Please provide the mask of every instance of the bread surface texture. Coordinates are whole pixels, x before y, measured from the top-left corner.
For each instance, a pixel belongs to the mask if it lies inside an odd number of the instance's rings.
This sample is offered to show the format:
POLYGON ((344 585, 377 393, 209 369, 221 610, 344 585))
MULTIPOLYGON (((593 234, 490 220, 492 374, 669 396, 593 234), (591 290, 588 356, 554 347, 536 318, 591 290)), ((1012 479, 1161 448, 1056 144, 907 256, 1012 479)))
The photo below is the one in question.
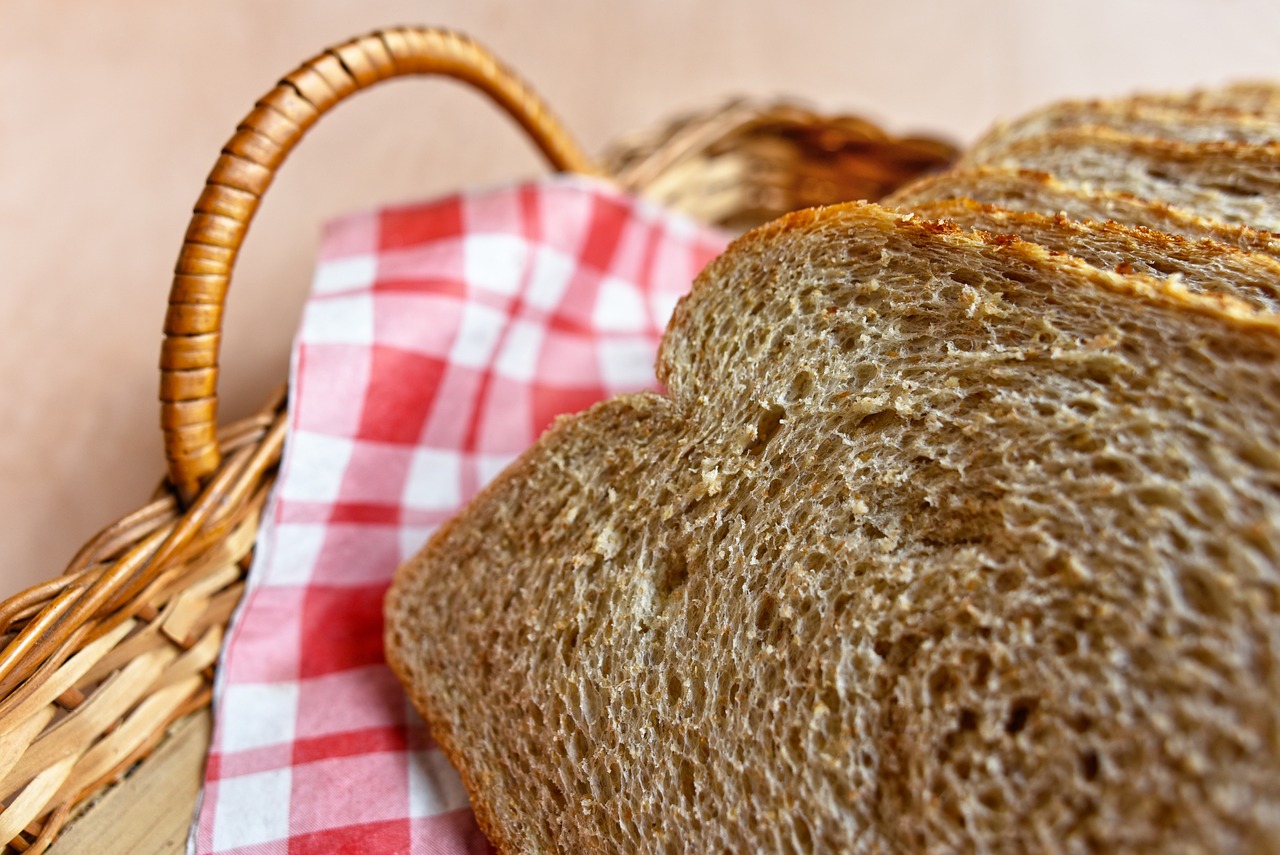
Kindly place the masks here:
POLYGON ((1009 122, 999 124, 985 134, 966 151, 957 165, 974 164, 990 161, 1005 147, 1015 141, 1067 128, 1098 126, 1134 135, 1189 142, 1235 142, 1264 144, 1280 138, 1280 118, 1236 107, 1222 106, 1204 106, 1193 102, 1153 101, 1137 98, 1112 101, 1071 101, 1054 104, 1009 122))
POLYGON ((978 229, 994 234, 1011 234, 1055 252, 1067 253, 1095 267, 1126 273, 1140 273, 1162 279, 1174 279, 1193 292, 1229 294, 1267 312, 1280 310, 1280 261, 1270 254, 1247 251, 1206 238, 1195 240, 1139 226, 1128 226, 1114 222, 1076 221, 1061 214, 1054 216, 1014 211, 965 199, 948 199, 911 206, 911 211, 925 219, 951 222, 966 229, 978 229))
POLYGON ((1045 172, 1085 192, 1122 193, 1165 203, 1207 218, 1267 231, 1280 231, 1280 143, 1251 144, 1232 142, 1189 142, 1134 135, 1103 127, 1090 126, 1057 130, 1014 141, 992 153, 989 165, 1045 172))
POLYGON ((503 852, 1268 852, 1280 847, 1280 337, 1275 319, 1227 297, 1203 297, 1147 277, 1104 272, 1031 244, 856 204, 790 216, 746 235, 707 268, 678 308, 658 358, 666 393, 621 397, 562 420, 399 571, 386 602, 388 659, 466 781, 483 827, 503 852))
POLYGON ((1208 239, 1249 251, 1280 256, 1280 241, 1275 234, 1241 225, 1224 223, 1163 202, 1114 191, 1086 190, 1059 180, 1045 172, 1012 168, 980 166, 950 170, 924 177, 901 188, 881 202, 888 207, 910 210, 929 202, 957 199, 967 199, 1012 210, 1053 215, 1084 221, 1108 221, 1160 231, 1197 240, 1208 239))

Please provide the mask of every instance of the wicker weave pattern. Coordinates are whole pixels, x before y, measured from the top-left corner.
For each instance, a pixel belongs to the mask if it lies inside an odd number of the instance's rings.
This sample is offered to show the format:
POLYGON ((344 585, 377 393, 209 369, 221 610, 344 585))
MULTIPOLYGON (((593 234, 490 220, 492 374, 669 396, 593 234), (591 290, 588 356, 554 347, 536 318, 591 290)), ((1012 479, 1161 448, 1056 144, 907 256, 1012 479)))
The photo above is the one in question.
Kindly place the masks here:
POLYGON ((62 577, 16 596, 0 607, 5 688, 0 707, 0 836, 13 850, 40 852, 49 845, 73 808, 118 778, 157 744, 174 721, 209 703, 214 666, 225 628, 243 590, 243 580, 284 437, 283 396, 278 396, 259 416, 234 426, 220 436, 226 462, 199 502, 183 515, 174 496, 164 496, 105 530, 82 550, 62 577), (68 625, 67 616, 96 604, 100 604, 84 619, 68 625), (112 602, 133 591, 122 604, 112 602))
POLYGON ((796 104, 734 101, 715 111, 679 117, 663 128, 621 139, 604 154, 605 168, 622 186, 711 223, 738 230, 750 228, 794 210, 856 199, 877 200, 922 173, 943 169, 957 154, 955 147, 938 139, 919 137, 894 138, 866 120, 851 116, 826 117, 796 104))
MULTIPOLYGON (((262 511, 280 458, 286 423, 283 392, 254 417, 215 433, 218 347, 231 270, 259 201, 288 153, 318 117, 351 94, 393 76, 441 74, 471 83, 513 117, 556 170, 597 172, 534 93, 484 49, 462 36, 442 30, 403 28, 376 33, 332 48, 301 65, 259 101, 227 142, 198 198, 175 269, 161 360, 162 427, 170 477, 153 502, 104 530, 80 551, 63 575, 0 603, 0 838, 12 852, 43 852, 77 807, 119 778, 163 739, 172 722, 210 702, 213 668, 228 620, 240 597, 262 511)), ((874 126, 850 116, 830 119, 791 105, 754 106, 735 103, 617 144, 608 155, 608 173, 624 186, 711 222, 744 227, 798 207, 852 198, 878 198, 923 171, 942 167, 955 150, 936 140, 892 139, 874 126)))

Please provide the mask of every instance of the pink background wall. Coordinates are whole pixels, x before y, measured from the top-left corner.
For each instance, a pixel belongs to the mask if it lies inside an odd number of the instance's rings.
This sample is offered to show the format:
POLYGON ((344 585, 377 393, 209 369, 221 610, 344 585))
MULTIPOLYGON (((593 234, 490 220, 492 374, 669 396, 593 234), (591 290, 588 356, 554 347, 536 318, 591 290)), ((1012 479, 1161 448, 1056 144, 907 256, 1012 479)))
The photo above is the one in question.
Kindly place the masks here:
MULTIPOLYGON (((965 3, 777 2, 770 0, 695 0, 659 2, 537 2, 233 0, 205 3, 0 0, 0 453, 0 597, 55 574, 94 531, 143 503, 163 472, 156 399, 158 349, 169 276, 190 208, 220 147, 244 112, 283 73, 328 44, 392 23, 433 23, 464 29, 489 45, 540 89, 589 150, 683 108, 708 106, 731 94, 797 94, 826 109, 858 112, 898 132, 926 129, 968 141, 991 122, 1059 97, 1208 84, 1241 77, 1280 77, 1280 7, 1262 0, 1080 1, 1050 4, 997 0, 965 3)), ((541 173, 540 163, 492 109, 450 84, 395 82, 343 106, 319 125, 278 179, 251 232, 230 301, 224 345, 223 421, 251 412, 285 376, 289 341, 308 282, 319 224, 341 211, 541 173)))

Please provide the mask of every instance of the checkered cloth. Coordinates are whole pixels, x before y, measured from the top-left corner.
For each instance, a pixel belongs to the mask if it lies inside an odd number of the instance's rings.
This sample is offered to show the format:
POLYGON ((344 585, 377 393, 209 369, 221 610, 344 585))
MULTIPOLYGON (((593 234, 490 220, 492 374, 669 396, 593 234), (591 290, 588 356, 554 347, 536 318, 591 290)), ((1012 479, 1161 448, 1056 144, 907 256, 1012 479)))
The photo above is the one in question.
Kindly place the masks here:
POLYGON ((537 437, 557 414, 582 408, 611 394, 653 387, 655 346, 676 301, 705 263, 724 247, 726 236, 593 181, 561 177, 546 182, 345 218, 328 227, 293 358, 289 433, 280 478, 264 522, 245 600, 228 638, 217 687, 213 738, 192 846, 198 853, 488 853, 456 776, 383 661, 381 601, 395 567, 418 550, 430 533, 537 437))

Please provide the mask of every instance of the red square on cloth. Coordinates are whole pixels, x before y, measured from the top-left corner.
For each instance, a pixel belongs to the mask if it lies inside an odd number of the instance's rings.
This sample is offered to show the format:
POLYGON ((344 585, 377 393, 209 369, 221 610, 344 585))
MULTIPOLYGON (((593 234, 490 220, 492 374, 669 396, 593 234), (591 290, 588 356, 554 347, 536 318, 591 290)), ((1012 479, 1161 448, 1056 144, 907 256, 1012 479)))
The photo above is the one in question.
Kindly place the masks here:
POLYGON ((697 272, 727 244, 728 236, 592 180, 561 176, 542 182, 350 216, 327 226, 295 350, 290 381, 290 426, 281 473, 261 530, 246 597, 228 635, 214 700, 214 732, 194 838, 197 853, 487 853, 493 851, 477 829, 460 781, 383 662, 382 599, 395 568, 563 412, 578 411, 611 394, 655 387, 653 367, 662 327, 697 272))

